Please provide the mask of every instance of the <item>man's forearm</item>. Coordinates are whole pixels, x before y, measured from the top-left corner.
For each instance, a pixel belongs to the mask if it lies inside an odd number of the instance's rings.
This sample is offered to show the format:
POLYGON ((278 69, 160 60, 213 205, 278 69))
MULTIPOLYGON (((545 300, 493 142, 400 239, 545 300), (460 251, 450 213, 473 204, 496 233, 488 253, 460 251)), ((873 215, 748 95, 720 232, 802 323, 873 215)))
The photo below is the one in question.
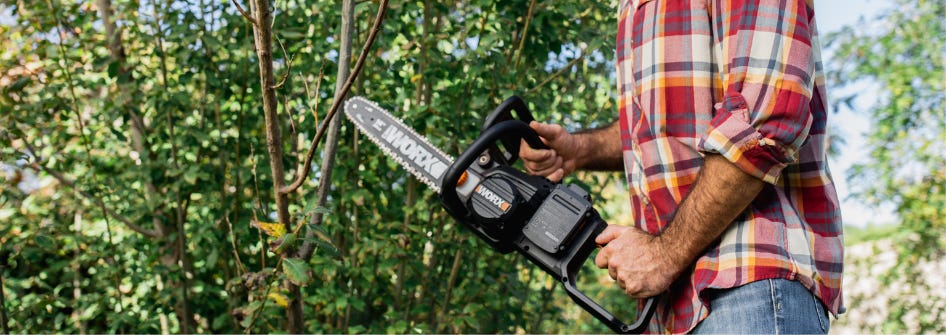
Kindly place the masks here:
POLYGON ((594 129, 581 131, 574 134, 580 142, 579 146, 581 149, 577 161, 577 169, 601 171, 619 171, 623 168, 622 149, 622 144, 620 138, 620 126, 617 122, 613 122, 605 127, 594 129))
POLYGON ((745 173, 722 156, 715 154, 707 154, 700 174, 692 190, 679 206, 668 227, 657 238, 657 244, 682 269, 691 264, 731 223, 755 198, 764 186, 764 182, 745 173))

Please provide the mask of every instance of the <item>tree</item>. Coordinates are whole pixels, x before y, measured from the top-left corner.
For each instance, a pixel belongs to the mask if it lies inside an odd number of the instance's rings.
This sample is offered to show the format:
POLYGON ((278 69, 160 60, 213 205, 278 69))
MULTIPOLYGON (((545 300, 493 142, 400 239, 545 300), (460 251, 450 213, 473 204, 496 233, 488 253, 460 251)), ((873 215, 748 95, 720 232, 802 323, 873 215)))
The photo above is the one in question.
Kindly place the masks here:
MULTIPOLYGON (((329 1, 269 1, 271 19, 258 19, 262 6, 231 2, 207 1, 4 1, 0 61, 0 161, 5 179, 0 191, 0 253, 3 299, 0 307, 12 332, 102 333, 107 332, 270 332, 286 330, 309 332, 486 332, 607 331, 600 324, 578 313, 564 313, 569 303, 554 281, 515 255, 495 256, 441 210, 436 197, 362 138, 344 121, 338 129, 335 165, 327 138, 308 169, 304 163, 332 107, 342 100, 337 84, 349 82, 339 69, 353 67, 344 56, 340 4, 329 1), (260 77, 261 58, 254 50, 254 21, 271 27, 271 79, 260 77), (280 192, 292 182, 273 173, 278 162, 289 177, 311 172, 292 191, 280 192), (287 246, 310 248, 310 256, 289 253, 287 246), (285 281, 297 281, 298 294, 285 281)), ((454 156, 476 137, 482 118, 509 94, 523 95, 538 118, 590 126, 613 118, 613 36, 600 32, 613 30, 616 3, 517 0, 513 1, 423 1, 391 4, 360 74, 351 74, 351 92, 379 102, 454 156)), ((374 2, 354 2, 350 19, 352 45, 366 44, 378 9, 374 2)))
MULTIPOLYGON (((921 261, 943 257, 946 246, 946 136, 946 94, 944 66, 946 43, 944 21, 946 7, 941 0, 899 0, 890 9, 872 20, 847 27, 829 36, 827 44, 834 53, 833 62, 827 65, 830 80, 838 87, 866 82, 876 85, 880 94, 874 104, 863 113, 871 119, 871 128, 866 149, 870 154, 870 161, 856 166, 850 177, 852 185, 861 185, 857 190, 857 197, 873 205, 894 204, 903 228, 899 245, 899 262, 888 273, 885 282, 890 283, 901 277, 910 278, 915 267, 921 261)), ((900 317, 908 310, 928 310, 925 299, 914 301, 905 297, 891 302, 897 312, 890 315, 889 324, 882 330, 874 329, 865 331, 901 332, 907 329, 900 317)), ((932 318, 921 318, 920 331, 943 332, 943 315, 937 315, 932 318)), ((851 107, 853 99, 864 93, 858 92, 836 100, 851 107)))

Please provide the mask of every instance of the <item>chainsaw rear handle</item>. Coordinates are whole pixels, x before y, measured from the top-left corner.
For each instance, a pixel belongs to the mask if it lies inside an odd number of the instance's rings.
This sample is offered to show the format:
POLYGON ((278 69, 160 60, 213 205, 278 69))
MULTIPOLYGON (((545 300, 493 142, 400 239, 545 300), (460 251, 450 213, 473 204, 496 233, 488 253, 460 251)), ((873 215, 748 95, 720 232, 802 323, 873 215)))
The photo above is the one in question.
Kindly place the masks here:
MULTIPOLYGON (((518 120, 528 124, 535 120, 524 100, 517 96, 511 96, 505 100, 489 115, 485 118, 482 129, 484 131, 500 123, 511 120, 518 120)), ((518 158, 518 154, 520 146, 520 135, 515 133, 511 133, 502 135, 499 139, 503 147, 492 145, 488 147, 489 153, 493 159, 502 165, 512 165, 518 158)), ((535 145, 530 143, 530 146, 536 149, 547 149, 549 148, 541 141, 535 145)))
POLYGON ((598 248, 594 238, 609 225, 592 209, 593 213, 586 224, 591 226, 586 228, 575 238, 581 241, 581 245, 570 253, 565 261, 565 266, 561 268, 562 273, 559 279, 562 283, 569 297, 597 319, 605 324, 613 331, 620 334, 641 334, 646 330, 654 313, 656 305, 653 297, 638 302, 644 304, 642 308, 638 308, 639 312, 636 322, 627 325, 577 288, 577 276, 582 266, 590 256, 593 250, 598 248))
POLYGON ((655 309, 655 298, 649 298, 644 301, 644 306, 637 320, 632 324, 625 324, 582 292, 575 286, 574 281, 562 282, 567 294, 578 304, 585 310, 604 323, 613 331, 620 334, 642 334, 647 328, 655 309))
MULTIPOLYGON (((508 120, 499 123, 485 130, 481 134, 457 159, 448 169, 441 184, 441 196, 443 204, 450 213, 459 218, 467 218, 469 214, 459 197, 456 191, 457 184, 461 176, 481 155, 484 151, 493 146, 496 141, 508 136, 516 136, 516 148, 518 148, 519 139, 524 139, 532 148, 543 148, 544 144, 536 132, 524 122, 516 120, 508 120)), ((518 150, 515 151, 513 161, 518 157, 518 150)))

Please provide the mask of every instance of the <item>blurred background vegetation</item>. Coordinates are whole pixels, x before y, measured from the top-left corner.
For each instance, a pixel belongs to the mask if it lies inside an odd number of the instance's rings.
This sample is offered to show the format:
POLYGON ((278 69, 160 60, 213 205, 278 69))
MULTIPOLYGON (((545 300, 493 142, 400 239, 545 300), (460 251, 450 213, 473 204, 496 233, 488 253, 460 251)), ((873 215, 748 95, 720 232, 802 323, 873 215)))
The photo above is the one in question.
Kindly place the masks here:
MULTIPOLYGON (((548 333, 607 332, 606 328, 575 307, 551 279, 515 255, 496 255, 441 211, 437 197, 342 121, 330 128, 315 151, 311 176, 290 193, 283 188, 297 173, 370 34, 382 1, 60 0, 2 0, 0 8, 0 212, 0 333, 186 333, 297 332, 320 333, 548 333)), ((348 94, 376 100, 454 156, 477 135, 481 119, 509 94, 524 96, 537 118, 583 128, 608 123, 616 114, 613 69, 616 1, 584 3, 569 1, 423 1, 387 3, 383 23, 348 94)), ((869 246, 849 269, 870 269, 875 252, 895 252, 888 266, 848 273, 844 285, 856 288, 863 277, 878 281, 865 290, 900 292, 877 299, 877 294, 849 292, 839 327, 856 332, 945 332, 944 298, 935 298, 936 281, 923 282, 926 264, 941 264, 946 243, 946 121, 944 117, 944 2, 899 0, 870 24, 871 29, 853 25, 822 39, 834 54, 826 66, 832 88, 869 80, 883 87, 871 108, 857 112, 871 121, 870 162, 834 176, 861 185, 852 196, 869 204, 895 206, 899 225, 848 229, 847 244, 869 246)), ((600 196, 598 207, 612 223, 626 222, 620 175, 584 174, 572 178, 600 196)), ((631 309, 601 273, 587 270, 586 289, 610 307, 628 316, 631 309)), ((855 96, 836 96, 835 105, 850 104, 855 96)))

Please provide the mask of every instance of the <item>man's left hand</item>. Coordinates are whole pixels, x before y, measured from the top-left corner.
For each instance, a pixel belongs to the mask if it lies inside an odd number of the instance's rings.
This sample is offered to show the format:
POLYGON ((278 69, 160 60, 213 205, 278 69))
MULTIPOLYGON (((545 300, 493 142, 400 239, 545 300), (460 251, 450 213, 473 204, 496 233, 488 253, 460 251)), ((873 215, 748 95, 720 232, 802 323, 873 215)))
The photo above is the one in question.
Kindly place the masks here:
POLYGON ((667 290, 670 285, 685 267, 687 264, 678 264, 670 254, 662 251, 669 247, 665 245, 659 245, 661 241, 655 236, 636 228, 623 226, 609 225, 595 240, 598 245, 607 245, 599 251, 595 259, 596 265, 602 269, 608 269, 610 275, 629 296, 635 298, 646 298, 655 296, 667 290))

